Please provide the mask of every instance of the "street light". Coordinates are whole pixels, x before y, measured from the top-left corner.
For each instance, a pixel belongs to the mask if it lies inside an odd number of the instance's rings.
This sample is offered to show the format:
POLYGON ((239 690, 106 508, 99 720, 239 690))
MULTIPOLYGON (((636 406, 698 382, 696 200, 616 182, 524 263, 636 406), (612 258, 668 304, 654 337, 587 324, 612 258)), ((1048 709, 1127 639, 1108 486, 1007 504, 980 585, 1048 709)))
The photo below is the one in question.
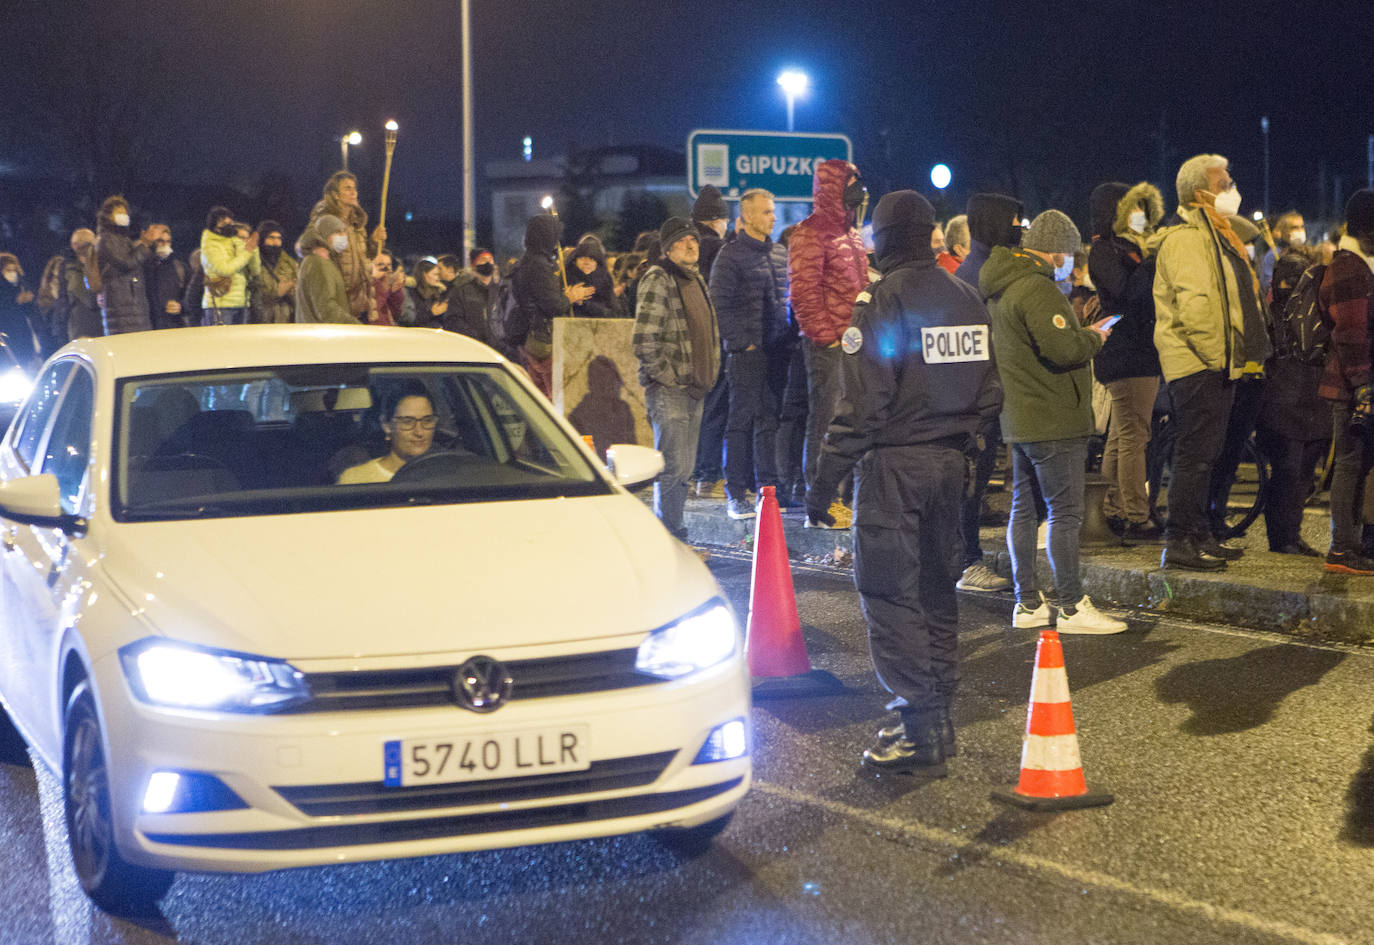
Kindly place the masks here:
POLYGON ((787 130, 790 132, 794 130, 794 103, 797 98, 805 94, 809 85, 809 80, 806 74, 798 70, 788 69, 781 73, 777 78, 777 82, 785 94, 787 105, 787 130))
POLYGON ((952 179, 952 174, 947 165, 941 163, 933 166, 930 173, 930 178, 932 183, 937 189, 942 190, 948 187, 952 179))
POLYGON ((541 208, 547 211, 551 211, 554 205, 554 198, 550 195, 546 195, 541 199, 540 204, 541 208))
POLYGON ((475 163, 473 139, 473 91, 470 0, 460 0, 462 77, 463 225, 464 259, 468 259, 475 244, 476 235, 475 230, 476 213, 475 200, 475 163))
POLYGON ((351 145, 355 146, 361 144, 362 140, 362 134, 358 131, 354 130, 340 138, 342 161, 342 170, 348 170, 349 146, 351 145))

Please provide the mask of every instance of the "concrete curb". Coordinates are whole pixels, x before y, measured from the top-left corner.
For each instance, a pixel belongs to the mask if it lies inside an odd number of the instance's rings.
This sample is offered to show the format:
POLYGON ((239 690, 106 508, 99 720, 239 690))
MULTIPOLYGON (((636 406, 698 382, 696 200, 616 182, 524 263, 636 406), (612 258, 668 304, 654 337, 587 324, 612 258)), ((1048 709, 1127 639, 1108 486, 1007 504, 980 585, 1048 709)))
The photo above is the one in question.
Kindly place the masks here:
MULTIPOLYGON (((1159 569, 1160 545, 1083 548, 1081 565, 1084 589, 1096 602, 1265 631, 1344 643, 1374 643, 1374 579, 1325 574, 1320 559, 1285 556, 1251 548, 1243 559, 1222 572, 1200 573, 1159 569)), ((723 500, 689 499, 685 519, 692 543, 747 550, 752 547, 756 519, 733 521, 726 516, 723 500)), ((853 542, 850 530, 805 529, 803 515, 789 512, 782 515, 789 554, 795 558, 820 558, 840 550, 852 553, 853 542)), ((985 551, 985 561, 1001 575, 1011 577, 1010 561, 1003 528, 983 528, 981 538, 985 551)), ((1041 587, 1052 586, 1048 561, 1042 551, 1036 564, 1041 587)))

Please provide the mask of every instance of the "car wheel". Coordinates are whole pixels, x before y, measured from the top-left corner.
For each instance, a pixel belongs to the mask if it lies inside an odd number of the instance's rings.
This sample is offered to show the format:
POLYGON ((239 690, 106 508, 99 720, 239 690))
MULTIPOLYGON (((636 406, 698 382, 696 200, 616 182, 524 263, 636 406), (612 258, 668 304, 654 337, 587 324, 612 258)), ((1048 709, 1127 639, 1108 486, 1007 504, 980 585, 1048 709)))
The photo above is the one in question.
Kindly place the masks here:
POLYGON ((27 766, 31 763, 24 740, 10 719, 5 709, 0 706, 0 763, 27 766))
POLYGON ((126 863, 120 856, 115 842, 108 774, 105 761, 98 716, 87 682, 82 681, 68 700, 64 729, 63 776, 64 810, 72 861, 83 890, 102 909, 118 915, 145 915, 156 911, 155 903, 169 888, 174 877, 172 872, 143 868, 126 863))
POLYGON ((703 854, 709 849, 713 842, 729 825, 734 815, 733 811, 715 819, 690 828, 667 828, 655 832, 656 839, 663 845, 673 851, 691 856, 703 854))

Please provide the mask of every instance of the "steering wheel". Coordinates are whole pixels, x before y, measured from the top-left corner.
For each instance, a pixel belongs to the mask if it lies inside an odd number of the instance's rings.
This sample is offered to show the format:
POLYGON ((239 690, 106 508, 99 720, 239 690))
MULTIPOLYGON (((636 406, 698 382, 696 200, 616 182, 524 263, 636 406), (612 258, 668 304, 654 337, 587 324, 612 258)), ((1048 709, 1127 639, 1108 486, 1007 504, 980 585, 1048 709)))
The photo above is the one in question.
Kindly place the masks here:
POLYGON ((472 453, 456 451, 435 451, 427 453, 408 462, 399 469, 392 478, 390 482, 406 482, 445 479, 457 475, 461 467, 469 464, 478 458, 472 453))

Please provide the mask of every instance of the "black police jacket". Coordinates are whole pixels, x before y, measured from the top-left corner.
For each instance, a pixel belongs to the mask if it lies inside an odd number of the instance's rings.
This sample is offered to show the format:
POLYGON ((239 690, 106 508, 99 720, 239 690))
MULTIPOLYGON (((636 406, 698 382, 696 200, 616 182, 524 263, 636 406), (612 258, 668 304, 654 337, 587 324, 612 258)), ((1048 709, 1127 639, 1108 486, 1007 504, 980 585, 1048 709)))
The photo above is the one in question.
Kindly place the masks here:
POLYGON ((933 257, 921 257, 899 264, 859 295, 850 327, 842 337, 841 392, 837 413, 828 429, 818 471, 817 489, 833 489, 865 453, 874 448, 935 443, 963 448, 995 425, 1002 406, 1002 390, 993 359, 989 315, 976 290, 939 267, 933 257))

